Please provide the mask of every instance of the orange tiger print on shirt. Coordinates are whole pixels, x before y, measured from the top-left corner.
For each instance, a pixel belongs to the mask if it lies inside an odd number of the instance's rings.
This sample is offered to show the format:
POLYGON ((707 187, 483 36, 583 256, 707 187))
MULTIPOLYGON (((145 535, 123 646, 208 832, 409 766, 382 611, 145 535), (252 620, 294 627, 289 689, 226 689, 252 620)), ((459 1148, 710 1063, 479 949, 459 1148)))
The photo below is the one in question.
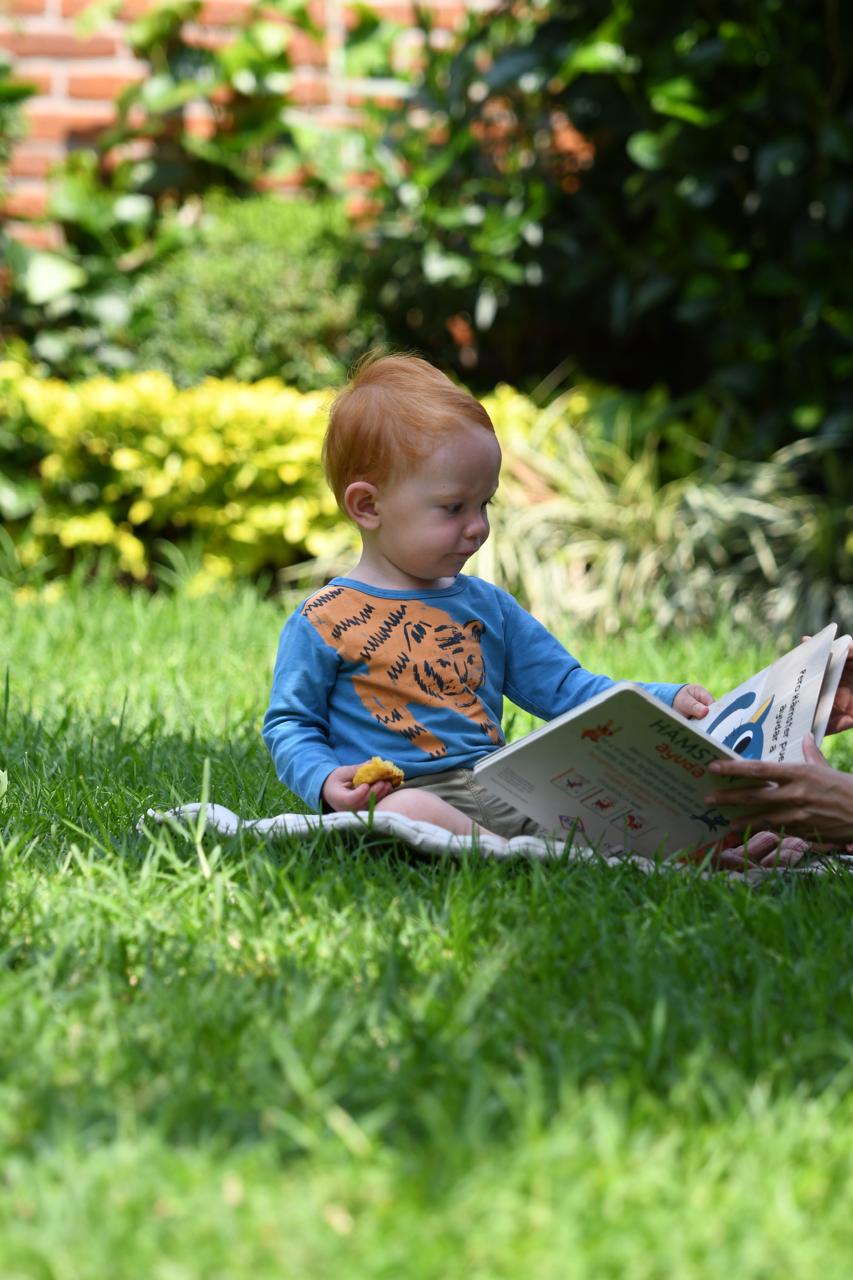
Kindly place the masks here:
POLYGON ((319 592, 303 605, 303 615, 346 662, 367 663, 366 672, 353 676, 353 685, 365 709, 382 725, 400 734, 432 759, 447 755, 447 745, 415 717, 412 707, 442 705, 473 720, 493 744, 502 743, 501 733, 475 692, 484 682, 485 668, 479 639, 485 624, 474 618, 459 625, 450 615, 419 600, 399 601, 365 596, 351 588, 331 586, 319 592))

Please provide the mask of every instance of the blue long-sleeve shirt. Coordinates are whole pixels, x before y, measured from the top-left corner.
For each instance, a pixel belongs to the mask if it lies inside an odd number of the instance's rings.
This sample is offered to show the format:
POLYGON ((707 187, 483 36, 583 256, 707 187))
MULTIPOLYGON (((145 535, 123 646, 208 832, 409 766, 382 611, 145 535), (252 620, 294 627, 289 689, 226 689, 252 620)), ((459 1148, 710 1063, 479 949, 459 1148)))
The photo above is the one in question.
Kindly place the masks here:
MULTIPOLYGON (((480 579, 460 574, 448 588, 414 591, 380 589, 341 577, 307 599, 287 621, 281 633, 270 701, 262 731, 280 780, 316 812, 321 808, 321 789, 330 772, 342 764, 357 764, 375 755, 392 760, 408 778, 459 767, 469 768, 504 742, 501 726, 503 696, 546 721, 582 703, 615 683, 610 677, 591 673, 507 593, 480 579)), ((681 684, 644 683, 644 687, 670 705, 681 684)))

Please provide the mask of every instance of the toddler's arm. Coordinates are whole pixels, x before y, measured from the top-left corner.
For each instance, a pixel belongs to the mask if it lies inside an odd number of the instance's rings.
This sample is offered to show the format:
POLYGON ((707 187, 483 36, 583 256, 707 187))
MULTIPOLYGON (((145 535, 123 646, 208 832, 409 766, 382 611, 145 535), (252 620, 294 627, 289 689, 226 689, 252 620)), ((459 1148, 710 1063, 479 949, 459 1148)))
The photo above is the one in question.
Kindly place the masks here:
MULTIPOLYGON (((503 604, 505 659, 503 691, 513 702, 543 719, 548 720, 583 703, 616 683, 611 677, 589 671, 539 622, 506 593, 499 592, 503 604)), ((635 681, 642 687, 687 717, 702 718, 714 698, 703 686, 674 683, 635 681)))
POLYGON ((337 670, 335 654, 319 642, 313 629, 297 612, 288 621, 282 631, 274 672, 270 702, 264 720, 262 734, 273 760, 278 779, 316 812, 321 809, 321 792, 324 782, 339 763, 331 748, 329 739, 328 696, 336 678, 337 670))

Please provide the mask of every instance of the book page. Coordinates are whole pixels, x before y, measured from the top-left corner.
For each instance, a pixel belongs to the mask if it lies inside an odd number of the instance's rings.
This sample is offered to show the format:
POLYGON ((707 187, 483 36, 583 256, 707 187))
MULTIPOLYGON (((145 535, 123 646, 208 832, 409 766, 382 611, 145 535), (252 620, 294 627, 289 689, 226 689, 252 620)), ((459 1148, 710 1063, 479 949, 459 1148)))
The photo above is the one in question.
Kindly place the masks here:
POLYGON ((816 743, 819 747, 824 738, 836 693, 847 661, 853 638, 846 634, 833 642, 830 660, 821 689, 813 726, 813 731, 816 743))
POLYGON ((620 684, 516 743, 508 745, 477 764, 474 774, 483 784, 548 829, 606 847, 630 847, 649 856, 713 844, 729 826, 726 814, 704 804, 706 791, 739 786, 737 781, 708 774, 707 763, 732 753, 707 738, 699 729, 647 692, 629 684, 620 684))
POLYGON ((712 704, 701 724, 709 736, 743 758, 796 762, 803 760, 802 739, 804 734, 812 730, 833 648, 833 640, 837 627, 833 623, 712 704))

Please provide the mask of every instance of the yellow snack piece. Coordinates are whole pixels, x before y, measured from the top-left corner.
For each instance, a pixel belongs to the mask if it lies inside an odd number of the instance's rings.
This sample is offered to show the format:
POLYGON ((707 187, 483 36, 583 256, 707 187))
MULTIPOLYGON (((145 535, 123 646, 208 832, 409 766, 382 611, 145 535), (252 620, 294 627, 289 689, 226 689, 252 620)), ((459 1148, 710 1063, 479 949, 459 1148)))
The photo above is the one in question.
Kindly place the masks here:
POLYGON ((361 765, 354 775, 352 782, 353 787, 357 787, 363 784, 384 780, 390 781, 394 787, 401 785, 404 780, 404 772, 391 762, 375 756, 368 761, 361 765))

